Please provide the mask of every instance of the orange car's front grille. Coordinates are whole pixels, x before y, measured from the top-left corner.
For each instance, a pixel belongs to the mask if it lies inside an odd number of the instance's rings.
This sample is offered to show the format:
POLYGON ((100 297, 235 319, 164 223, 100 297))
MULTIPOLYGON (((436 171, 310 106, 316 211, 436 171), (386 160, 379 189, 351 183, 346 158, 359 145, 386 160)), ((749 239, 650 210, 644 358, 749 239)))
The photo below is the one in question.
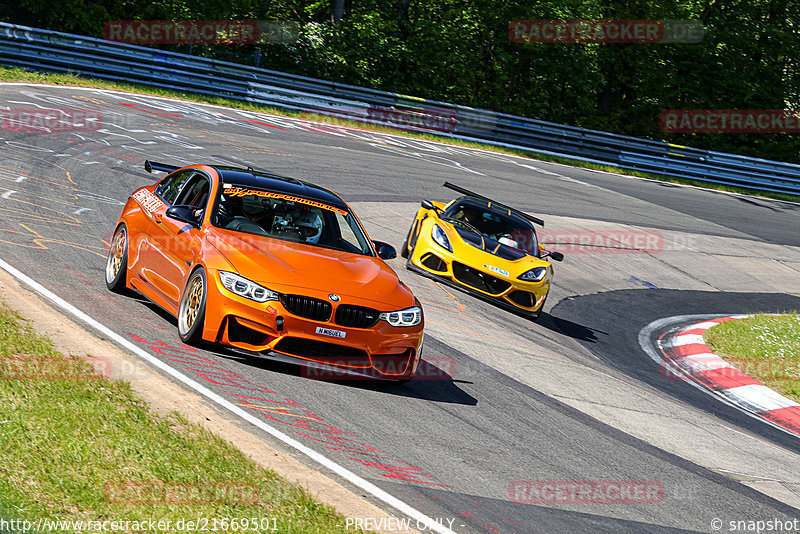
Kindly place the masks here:
POLYGON ((493 295, 499 295, 508 289, 511 285, 510 283, 457 262, 452 262, 452 268, 454 276, 459 282, 493 295))
POLYGON ((369 357, 365 350, 347 346, 315 340, 292 337, 284 337, 274 348, 275 351, 291 355, 320 360, 326 360, 347 358, 348 361, 359 361, 362 365, 365 361, 367 366, 369 366, 369 357))
POLYGON ((283 295, 281 298, 281 303, 288 312, 294 315, 305 318, 318 321, 327 321, 330 319, 332 308, 331 304, 323 300, 305 296, 297 295, 283 295))
POLYGON ((228 325, 228 337, 230 342, 240 342, 258 346, 261 345, 266 345, 270 340, 269 336, 240 324, 234 317, 230 317, 228 325))
POLYGON ((346 327, 363 328, 371 328, 378 322, 380 315, 380 311, 370 308, 344 304, 337 306, 334 320, 336 324, 346 327))

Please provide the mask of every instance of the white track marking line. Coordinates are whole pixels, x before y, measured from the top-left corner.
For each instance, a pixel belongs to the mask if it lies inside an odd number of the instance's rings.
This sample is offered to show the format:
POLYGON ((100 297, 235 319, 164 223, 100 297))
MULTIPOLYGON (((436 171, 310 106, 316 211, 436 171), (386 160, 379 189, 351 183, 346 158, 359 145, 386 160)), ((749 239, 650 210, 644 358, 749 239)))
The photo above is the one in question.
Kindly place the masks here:
POLYGON ((684 346, 694 344, 700 344, 704 345, 704 338, 702 335, 694 334, 685 334, 683 335, 678 335, 673 338, 666 340, 662 343, 662 346, 669 347, 673 347, 684 346))
POLYGON ((62 309, 152 365, 160 369, 205 397, 307 456, 319 464, 341 476, 348 481, 400 512, 424 525, 428 530, 442 534, 456 534, 455 532, 349 470, 243 410, 214 392, 153 356, 104 325, 97 321, 0 258, 0 267, 20 281, 31 287, 35 292, 49 300, 62 309))
POLYGON ((773 481, 777 482, 786 483, 791 483, 793 482, 778 479, 760 476, 723 469, 717 468, 708 468, 711 470, 723 473, 733 474, 763 480, 773 481))
POLYGON ((798 403, 781 395, 764 385, 760 384, 750 384, 718 391, 719 393, 734 401, 742 404, 757 412, 765 412, 794 406, 798 406, 798 403))
POLYGON ((725 368, 733 368, 733 366, 715 354, 708 353, 675 358, 672 360, 675 365, 689 372, 699 372, 725 368))
POLYGON ((688 331, 697 329, 701 329, 706 330, 718 325, 722 323, 716 321, 707 321, 688 326, 682 331, 688 331))

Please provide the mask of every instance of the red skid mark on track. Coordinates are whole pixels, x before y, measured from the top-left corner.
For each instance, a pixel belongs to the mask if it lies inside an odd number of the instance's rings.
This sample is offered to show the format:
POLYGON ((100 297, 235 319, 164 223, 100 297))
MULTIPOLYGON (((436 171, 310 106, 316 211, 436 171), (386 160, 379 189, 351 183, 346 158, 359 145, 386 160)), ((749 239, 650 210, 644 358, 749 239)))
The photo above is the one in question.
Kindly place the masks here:
POLYGON ((120 105, 135 109, 149 114, 154 115, 161 117, 177 118, 181 118, 183 115, 165 112, 156 108, 142 104, 128 103, 119 103, 120 105))
POLYGON ((289 129, 278 126, 261 121, 253 120, 242 120, 242 122, 267 126, 277 129, 285 131, 289 131, 289 129))
POLYGON ((230 391, 224 392, 236 398, 238 405, 256 410, 259 415, 279 424, 294 428, 293 432, 300 437, 325 444, 326 449, 345 451, 352 455, 348 459, 375 470, 380 476, 396 480, 456 490, 453 486, 433 482, 435 476, 426 472, 420 467, 400 459, 377 455, 388 453, 357 440, 358 435, 326 423, 323 418, 306 409, 299 403, 221 366, 222 362, 201 355, 197 349, 188 345, 176 346, 157 340, 146 340, 132 333, 128 333, 129 337, 138 343, 176 363, 181 364, 183 370, 192 371, 195 376, 215 385, 255 392, 247 395, 230 391))

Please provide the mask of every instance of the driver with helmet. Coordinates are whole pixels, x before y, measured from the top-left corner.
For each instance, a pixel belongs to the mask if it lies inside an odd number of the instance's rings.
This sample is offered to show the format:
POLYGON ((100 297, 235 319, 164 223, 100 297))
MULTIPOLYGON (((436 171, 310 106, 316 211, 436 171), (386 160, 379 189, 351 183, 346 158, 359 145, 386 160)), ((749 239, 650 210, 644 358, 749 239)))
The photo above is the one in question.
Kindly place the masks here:
POLYGON ((294 222, 299 232, 303 242, 311 244, 318 244, 323 231, 323 221, 320 215, 310 209, 302 209, 299 215, 295 217, 294 222))

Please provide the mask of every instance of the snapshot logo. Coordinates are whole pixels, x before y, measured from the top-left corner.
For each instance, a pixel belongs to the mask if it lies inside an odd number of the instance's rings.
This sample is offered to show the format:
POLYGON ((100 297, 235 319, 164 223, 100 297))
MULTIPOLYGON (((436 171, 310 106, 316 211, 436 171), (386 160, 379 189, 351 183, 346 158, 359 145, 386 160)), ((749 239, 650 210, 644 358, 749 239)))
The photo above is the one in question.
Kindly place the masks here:
POLYGON ((653 504, 660 503, 664 496, 664 489, 661 481, 627 480, 529 480, 525 481, 512 481, 508 488, 509 500, 516 503, 525 504, 653 504))
POLYGON ((296 41, 299 35, 299 25, 294 22, 259 20, 232 21, 228 20, 218 21, 191 20, 179 21, 172 20, 130 21, 118 20, 105 22, 103 35, 105 40, 139 45, 152 44, 176 44, 241 45, 261 43, 283 43, 296 41))
POLYGON ((0 129, 7 131, 50 133, 70 131, 96 131, 102 128, 102 115, 99 110, 87 109, 24 108, 0 108, 0 129))
POLYGON ((258 486, 253 483, 225 482, 201 482, 189 483, 156 481, 151 482, 127 481, 107 482, 104 493, 106 502, 116 504, 150 505, 159 504, 184 505, 196 505, 219 504, 232 505, 253 504, 258 501, 258 486))
POLYGON ((538 232, 539 242, 563 253, 621 254, 638 254, 657 253, 664 250, 664 235, 658 231, 620 230, 602 230, 598 231, 582 230, 545 230, 538 232))
POLYGON ((687 110, 663 110, 660 115, 660 128, 666 133, 737 133, 741 134, 794 133, 800 133, 800 110, 717 110, 701 109, 687 110))
POLYGON ((539 20, 512 20, 509 24, 509 40, 518 43, 579 43, 588 44, 663 43, 697 43, 703 39, 704 29, 700 21, 688 20, 622 20, 600 19, 594 20, 568 19, 541 19, 539 20))

